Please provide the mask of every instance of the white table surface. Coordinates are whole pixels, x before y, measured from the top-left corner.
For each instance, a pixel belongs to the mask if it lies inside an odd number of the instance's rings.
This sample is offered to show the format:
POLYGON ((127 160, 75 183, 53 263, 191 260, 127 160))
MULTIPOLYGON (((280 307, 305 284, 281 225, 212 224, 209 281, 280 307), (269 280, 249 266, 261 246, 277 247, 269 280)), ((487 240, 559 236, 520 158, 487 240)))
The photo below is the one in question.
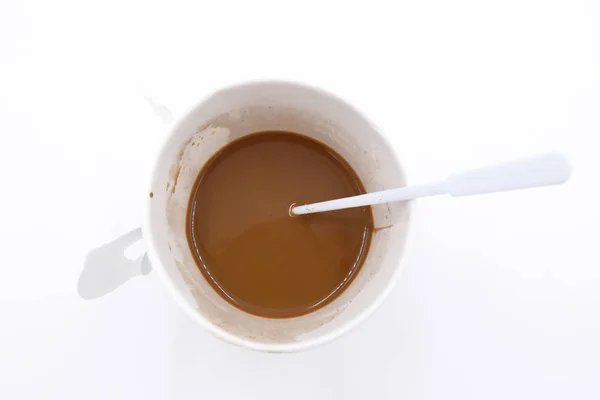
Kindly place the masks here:
POLYGON ((0 399, 511 399, 600 399, 600 189, 600 3, 594 0, 414 1, 389 2, 263 1, 133 1, 0 0, 0 242, 0 399), (402 153, 413 182, 424 182, 460 168, 559 148, 571 158, 575 172, 567 186, 473 198, 433 198, 422 201, 414 251, 394 292, 372 318, 336 342, 306 353, 281 355, 257 353, 225 344, 199 328, 178 309, 154 274, 135 279, 98 301, 79 300, 74 290, 87 251, 140 224, 140 208, 153 155, 166 132, 142 96, 149 96, 171 107, 176 114, 212 88, 235 81, 264 77, 292 79, 319 85, 350 100, 374 119, 402 153))

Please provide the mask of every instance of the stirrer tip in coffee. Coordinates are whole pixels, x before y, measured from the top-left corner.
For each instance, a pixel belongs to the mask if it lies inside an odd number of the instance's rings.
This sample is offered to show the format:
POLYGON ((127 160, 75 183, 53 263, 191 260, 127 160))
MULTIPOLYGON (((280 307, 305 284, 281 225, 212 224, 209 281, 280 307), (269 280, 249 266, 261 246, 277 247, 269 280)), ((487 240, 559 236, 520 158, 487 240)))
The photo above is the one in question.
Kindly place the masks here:
POLYGON ((295 215, 293 211, 294 206, 295 208, 296 203, 292 203, 289 208, 289 211, 288 212, 290 217, 294 217, 295 215))

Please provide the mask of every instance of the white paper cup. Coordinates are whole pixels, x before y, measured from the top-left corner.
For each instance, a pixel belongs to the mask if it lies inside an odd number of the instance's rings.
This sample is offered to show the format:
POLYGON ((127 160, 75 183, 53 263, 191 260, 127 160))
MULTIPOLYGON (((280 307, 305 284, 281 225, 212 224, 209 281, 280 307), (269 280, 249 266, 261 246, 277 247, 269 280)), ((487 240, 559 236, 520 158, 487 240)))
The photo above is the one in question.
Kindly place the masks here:
POLYGON ((146 212, 141 231, 137 229, 110 243, 91 252, 79 282, 79 293, 86 298, 93 298, 107 293, 129 278, 149 270, 145 256, 133 261, 124 258, 122 250, 138 240, 143 240, 151 265, 176 301, 194 321, 225 341, 256 350, 274 352, 290 352, 311 348, 339 337, 370 315, 389 293, 402 270, 412 214, 412 201, 372 206, 375 230, 366 260, 351 285, 336 299, 324 307, 303 316, 285 319, 270 319, 249 314, 234 307, 217 294, 203 277, 194 261, 186 237, 186 213, 192 187, 201 168, 219 149, 237 138, 260 131, 277 130, 297 132, 325 143, 346 159, 359 176, 368 192, 399 187, 406 184, 403 170, 395 153, 383 134, 358 110, 336 97, 319 89, 295 83, 275 81, 260 81, 232 86, 218 91, 201 101, 181 118, 173 124, 155 163, 149 190, 154 195, 145 199, 146 212))

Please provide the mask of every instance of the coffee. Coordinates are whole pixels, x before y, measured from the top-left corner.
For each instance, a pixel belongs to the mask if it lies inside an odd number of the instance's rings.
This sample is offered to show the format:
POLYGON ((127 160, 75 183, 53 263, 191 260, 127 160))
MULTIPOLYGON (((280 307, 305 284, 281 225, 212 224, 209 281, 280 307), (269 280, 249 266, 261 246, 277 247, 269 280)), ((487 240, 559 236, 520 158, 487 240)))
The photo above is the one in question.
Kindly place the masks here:
POLYGON ((192 190, 187 215, 187 236, 191 251, 202 274, 214 289, 227 301, 246 312, 264 317, 279 318, 295 317, 315 310, 333 301, 352 281, 360 269, 367 254, 373 230, 373 219, 370 207, 365 207, 291 217, 288 212, 292 203, 303 204, 362 194, 365 190, 357 175, 346 161, 324 144, 296 133, 278 132, 257 133, 243 137, 227 145, 211 158, 200 172, 192 190))

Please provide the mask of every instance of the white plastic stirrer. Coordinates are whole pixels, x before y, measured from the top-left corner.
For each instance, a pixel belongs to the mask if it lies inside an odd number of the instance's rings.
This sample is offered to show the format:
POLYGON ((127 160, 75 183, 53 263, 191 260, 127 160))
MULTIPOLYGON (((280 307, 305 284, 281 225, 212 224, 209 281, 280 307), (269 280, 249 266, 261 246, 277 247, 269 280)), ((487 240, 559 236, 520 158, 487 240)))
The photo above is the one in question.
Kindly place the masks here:
POLYGON ((453 196, 464 196, 519 189, 560 184, 569 179, 571 169, 569 163, 564 156, 558 153, 551 153, 530 158, 512 161, 453 174, 443 181, 430 184, 404 187, 305 205, 291 207, 290 214, 297 215, 315 213, 399 201, 409 200, 421 197, 443 194, 449 194, 453 196))

